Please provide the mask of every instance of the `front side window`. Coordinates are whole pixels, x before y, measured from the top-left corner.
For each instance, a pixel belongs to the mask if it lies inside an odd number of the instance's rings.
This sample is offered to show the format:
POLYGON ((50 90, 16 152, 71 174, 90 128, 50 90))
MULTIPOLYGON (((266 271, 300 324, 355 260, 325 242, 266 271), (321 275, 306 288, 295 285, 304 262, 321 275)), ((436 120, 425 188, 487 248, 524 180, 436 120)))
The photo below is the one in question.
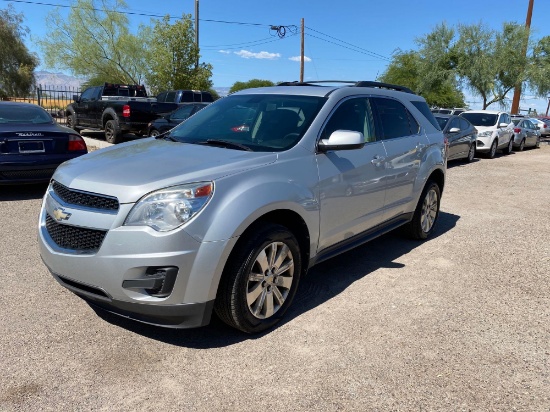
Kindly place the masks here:
POLYGON ((303 136, 326 101, 325 97, 264 94, 257 95, 231 95, 207 106, 173 129, 166 137, 172 140, 188 143, 220 145, 224 144, 230 148, 231 144, 254 151, 282 151, 293 147, 303 136))
POLYGON ((94 87, 92 88, 86 89, 82 94, 80 100, 83 101, 90 101, 94 97, 96 92, 96 88, 94 87))
POLYGON ((452 119, 449 125, 449 130, 455 128, 461 129, 459 119, 457 118, 453 118, 455 119, 452 119))
POLYGON ((320 139, 328 139, 333 132, 337 130, 341 130, 354 131, 362 133, 365 142, 371 142, 375 140, 372 116, 368 99, 366 98, 354 98, 346 100, 340 104, 331 116, 324 128, 320 139))
POLYGON ((372 99, 375 105, 377 115, 382 129, 380 132, 383 139, 392 139, 411 135, 419 133, 419 125, 412 115, 408 111, 403 104, 393 99, 376 97, 372 99))

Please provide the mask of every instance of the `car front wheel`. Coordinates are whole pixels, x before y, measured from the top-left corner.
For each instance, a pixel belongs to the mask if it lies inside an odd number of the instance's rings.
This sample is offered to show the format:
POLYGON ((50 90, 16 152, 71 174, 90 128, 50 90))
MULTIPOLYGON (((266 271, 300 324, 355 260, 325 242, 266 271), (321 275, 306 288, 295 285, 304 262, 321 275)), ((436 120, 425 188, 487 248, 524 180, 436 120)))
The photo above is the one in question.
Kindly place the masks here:
POLYGON ((498 141, 494 140, 487 155, 487 156, 489 159, 493 159, 495 157, 497 149, 497 142, 498 141))
POLYGON ((513 148, 513 141, 514 143, 513 137, 512 137, 509 142, 506 148, 503 150, 504 154, 510 154, 512 152, 513 148))
POLYGON ((300 247, 295 237, 286 227, 276 224, 255 225, 243 237, 228 261, 220 282, 214 308, 216 313, 220 319, 229 325, 248 333, 257 333, 267 329, 279 322, 290 305, 295 295, 298 285, 302 268, 300 247))
POLYGON ((475 156, 476 146, 475 148, 475 143, 472 143, 469 148, 468 154, 466 158, 466 162, 469 163, 470 163, 474 160, 475 156))

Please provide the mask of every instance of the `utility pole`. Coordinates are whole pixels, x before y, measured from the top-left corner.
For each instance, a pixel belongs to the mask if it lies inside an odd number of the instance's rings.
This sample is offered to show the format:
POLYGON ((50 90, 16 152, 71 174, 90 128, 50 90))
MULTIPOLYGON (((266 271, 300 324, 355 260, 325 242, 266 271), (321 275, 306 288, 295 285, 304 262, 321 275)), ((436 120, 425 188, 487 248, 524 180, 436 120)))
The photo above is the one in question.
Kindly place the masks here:
MULTIPOLYGON (((519 106, 521 93, 522 83, 516 84, 512 103, 511 112, 513 114, 519 114, 519 106)), ((534 0, 529 0, 529 2, 526 20, 526 27, 528 31, 528 37, 529 35, 530 28, 531 22, 532 12, 533 10, 534 0)), ((527 46, 528 38, 523 51, 523 55, 526 56, 527 52, 527 46)))
POLYGON ((300 82, 303 82, 304 78, 304 18, 302 18, 301 21, 301 50, 300 69, 300 82))
POLYGON ((550 109, 550 96, 548 96, 548 104, 546 112, 545 116, 546 115, 547 117, 550 109))
POLYGON ((198 69, 199 65, 199 53, 198 55, 199 49, 199 0, 195 0, 195 39, 197 51, 197 58, 195 68, 198 69))

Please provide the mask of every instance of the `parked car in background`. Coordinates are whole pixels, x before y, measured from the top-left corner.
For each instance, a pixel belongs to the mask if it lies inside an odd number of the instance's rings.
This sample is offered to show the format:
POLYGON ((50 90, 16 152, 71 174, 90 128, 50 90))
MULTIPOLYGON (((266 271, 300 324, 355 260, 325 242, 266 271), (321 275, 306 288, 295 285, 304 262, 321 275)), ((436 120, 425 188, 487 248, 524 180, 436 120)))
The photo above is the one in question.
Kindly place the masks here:
POLYGON ((49 113, 39 106, 27 103, 5 102, 0 102, 0 184, 13 184, 47 182, 61 163, 87 153, 87 147, 81 136, 72 129, 58 125, 49 113))
POLYGON ((514 141, 513 145, 515 149, 519 151, 523 151, 525 147, 540 147, 540 132, 538 128, 529 118, 525 118, 517 117, 512 116, 512 120, 514 124, 514 141))
POLYGON ((467 110, 464 108, 457 108, 449 109, 443 108, 439 108, 437 109, 431 109, 432 113, 436 114, 441 114, 458 115, 467 110))
POLYGON ((171 129, 208 105, 210 103, 186 103, 181 106, 172 112, 164 115, 148 124, 147 131, 148 136, 156 136, 165 132, 171 129))
POLYGON ((402 226, 413 239, 424 240, 433 234, 439 214, 441 196, 445 186, 446 162, 444 137, 425 100, 404 87, 374 82, 358 82, 343 86, 291 82, 271 87, 242 90, 211 104, 164 135, 103 149, 63 165, 55 174, 45 196, 40 215, 39 242, 42 259, 57 281, 95 306, 145 323, 174 328, 188 328, 208 324, 213 310, 226 323, 247 333, 262 332, 280 321, 291 304, 301 279, 310 267, 402 226), (345 183, 363 188, 353 195, 337 190, 345 183), (250 121, 247 127, 232 128, 250 121))
POLYGON ((193 90, 172 90, 170 91, 166 91, 158 94, 156 98, 159 103, 167 102, 168 103, 210 103, 214 101, 214 99, 211 93, 207 91, 193 90))
POLYGON ((448 160, 463 159, 468 162, 472 162, 475 157, 476 150, 477 130, 467 119, 456 115, 447 115, 438 113, 434 115, 449 143, 448 152, 448 160))
POLYGON ((541 136, 550 136, 550 119, 546 118, 531 118, 532 121, 536 122, 536 124, 539 128, 539 129, 541 136))
POLYGON ((165 103, 157 102, 155 98, 148 98, 144 85, 126 85, 106 83, 102 86, 96 86, 88 88, 79 95, 73 96, 74 102, 68 105, 66 109, 67 125, 77 131, 82 129, 101 130, 105 131, 105 140, 111 143, 119 143, 124 132, 134 133, 138 135, 145 134, 150 121, 158 118, 160 114, 170 112, 178 107, 176 103, 165 103))
POLYGON ((505 112, 485 110, 479 110, 475 111, 467 111, 459 114, 474 125, 478 132, 476 147, 476 151, 485 155, 489 158, 494 158, 498 149, 502 149, 503 153, 508 154, 512 152, 513 148, 513 137, 514 133, 513 128, 514 125, 509 114, 505 112))

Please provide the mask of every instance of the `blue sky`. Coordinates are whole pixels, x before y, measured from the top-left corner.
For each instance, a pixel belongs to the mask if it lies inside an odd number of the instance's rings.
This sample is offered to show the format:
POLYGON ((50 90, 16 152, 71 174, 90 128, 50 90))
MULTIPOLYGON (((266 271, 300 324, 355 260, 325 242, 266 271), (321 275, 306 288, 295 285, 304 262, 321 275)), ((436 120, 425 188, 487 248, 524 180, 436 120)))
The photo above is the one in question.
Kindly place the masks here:
MULTIPOLYGON (((275 1, 249 0, 200 0, 199 40, 202 61, 213 64, 213 82, 216 87, 230 86, 237 81, 246 81, 253 78, 267 79, 275 82, 298 80, 300 63, 294 60, 300 53, 300 38, 299 31, 301 19, 305 19, 305 80, 373 80, 385 70, 393 51, 416 49, 415 39, 428 33, 439 23, 444 21, 453 26, 460 23, 469 24, 482 22, 498 30, 504 21, 515 21, 524 24, 529 0, 388 0, 382 1, 360 0, 279 0, 275 1), (296 26, 296 36, 288 29, 285 37, 281 39, 269 27, 273 26, 296 26)), ((129 12, 179 17, 184 13, 194 15, 195 0, 159 0, 155 2, 148 0, 127 0, 129 12)), ((10 3, 25 16, 25 24, 31 29, 31 36, 27 40, 28 47, 39 53, 32 40, 47 35, 43 16, 54 10, 52 6, 0 0, 0 9, 10 3)), ((535 0, 532 25, 534 39, 548 34, 548 0, 535 0)), ((521 109, 535 108, 540 112, 546 110, 547 99, 536 99, 527 92, 521 101, 521 109)), ((128 15, 132 28, 136 30, 140 23, 149 24, 151 17, 128 15)), ((29 2, 68 5, 72 4, 72 0, 28 0, 29 2)), ((471 108, 478 108, 480 99, 466 93, 471 108)), ((60 13, 67 16, 69 9, 63 8, 60 13)))

